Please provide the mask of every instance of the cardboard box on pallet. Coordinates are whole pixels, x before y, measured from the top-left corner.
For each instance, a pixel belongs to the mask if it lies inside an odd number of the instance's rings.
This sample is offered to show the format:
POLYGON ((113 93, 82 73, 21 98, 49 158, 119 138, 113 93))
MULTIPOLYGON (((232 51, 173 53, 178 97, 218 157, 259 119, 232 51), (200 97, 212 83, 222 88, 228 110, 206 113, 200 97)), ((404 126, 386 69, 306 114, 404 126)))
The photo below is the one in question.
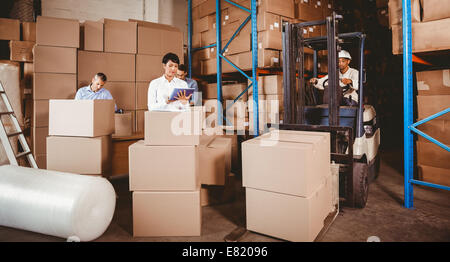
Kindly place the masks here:
POLYGON ((84 37, 83 50, 90 51, 96 51, 103 52, 104 48, 104 25, 102 21, 85 21, 84 24, 84 37))
POLYGON ((419 165, 418 168, 418 175, 420 180, 427 182, 446 186, 450 186, 450 169, 440 168, 423 165, 419 165))
POLYGON ((133 120, 134 120, 132 112, 126 112, 122 114, 115 114, 115 133, 112 135, 117 137, 124 136, 131 136, 133 132, 133 120))
POLYGON ((450 169, 450 152, 449 152, 437 145, 433 143, 426 141, 417 141, 417 159, 418 165, 423 165, 435 167, 439 168, 450 169))
POLYGON ((450 2, 446 1, 432 0, 420 0, 421 5, 423 12, 423 17, 422 21, 425 22, 443 19, 448 18, 450 18, 450 2))
POLYGON ((303 197, 307 197, 314 193, 320 185, 324 183, 325 178, 330 175, 330 153, 325 148, 330 147, 329 140, 329 134, 319 133, 313 135, 303 132, 295 132, 281 135, 252 139, 242 143, 242 151, 243 163, 242 167, 243 177, 243 186, 264 190, 303 197), (295 154, 296 160, 290 160, 295 154), (273 177, 274 172, 280 175, 273 177), (289 165, 295 163, 295 168, 289 165))
POLYGON ((417 83, 418 95, 450 95, 450 69, 446 69, 442 70, 424 71, 416 73, 417 83))
POLYGON ((170 146, 166 145, 158 146, 146 146, 142 140, 129 147, 129 167, 130 191, 194 191, 200 186, 199 175, 199 162, 198 147, 193 145, 187 146, 170 146))
POLYGON ((33 87, 33 99, 37 100, 60 99, 71 99, 75 98, 77 86, 76 80, 77 76, 76 74, 68 74, 46 73, 35 73, 33 78, 34 82, 33 87))
POLYGON ((137 22, 127 21, 122 21, 110 19, 105 18, 100 21, 104 23, 104 51, 107 52, 137 54, 137 22))
POLYGON ((199 145, 199 138, 201 134, 202 126, 202 110, 197 108, 192 108, 191 110, 179 112, 151 111, 145 111, 145 138, 144 145, 199 145))
MULTIPOLYGON (((418 95, 417 98, 418 110, 417 108, 418 114, 418 118, 423 119, 430 116, 440 112, 449 107, 450 107, 450 95, 418 95)), ((450 120, 450 114, 445 114, 439 117, 440 120, 450 120)))
POLYGON ((37 73, 58 73, 77 74, 77 48, 58 47, 46 46, 35 45, 33 50, 34 60, 34 71, 37 73))
POLYGON ((200 187, 194 191, 188 192, 144 192, 146 191, 133 192, 133 237, 139 237, 170 236, 201 236, 201 215, 200 192, 200 187))
POLYGON ((225 179, 227 175, 231 172, 231 152, 232 148, 231 143, 232 142, 231 138, 212 137, 205 136, 203 135, 200 141, 199 149, 199 160, 202 166, 200 169, 200 180, 201 184, 208 185, 225 185, 225 179))
MULTIPOLYGON (((403 14, 402 13, 402 0, 389 0, 388 7, 389 21, 391 28, 395 25, 400 25, 401 27, 403 14)), ((421 22, 421 9, 419 0, 411 0, 411 15, 412 23, 421 22)))
POLYGON ((94 137, 109 135, 114 133, 115 122, 114 121, 114 100, 49 100, 49 135, 54 136, 71 136, 94 137))
POLYGON ((0 18, 0 40, 13 40, 20 41, 20 21, 15 19, 0 18))
POLYGON ((10 59, 11 61, 24 62, 33 62, 33 48, 35 44, 35 42, 25 41, 11 41, 9 42, 10 52, 10 59))
POLYGON ((136 69, 135 71, 136 62, 135 55, 130 54, 108 53, 85 51, 80 50, 78 53, 78 81, 90 81, 95 74, 99 72, 105 73, 109 81, 135 81, 135 77, 136 69))
POLYGON ((112 145, 111 136, 90 137, 53 136, 47 137, 47 169, 52 170, 71 173, 89 175, 99 175, 106 174, 110 171, 111 163, 111 153, 112 145))
POLYGON ((73 19, 57 18, 41 16, 38 16, 36 26, 36 45, 66 47, 79 48, 80 42, 80 25, 78 20, 73 19))

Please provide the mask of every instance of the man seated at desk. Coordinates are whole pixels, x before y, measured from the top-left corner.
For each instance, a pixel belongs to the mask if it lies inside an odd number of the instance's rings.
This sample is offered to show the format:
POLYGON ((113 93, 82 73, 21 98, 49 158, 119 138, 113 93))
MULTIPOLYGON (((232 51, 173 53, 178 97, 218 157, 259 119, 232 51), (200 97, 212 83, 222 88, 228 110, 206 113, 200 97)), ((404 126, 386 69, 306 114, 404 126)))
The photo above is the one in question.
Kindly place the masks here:
MULTIPOLYGON (((79 89, 76 94, 75 99, 76 100, 113 100, 113 98, 111 94, 108 90, 103 87, 108 79, 104 73, 99 72, 93 77, 89 86, 86 86, 79 89)), ((117 107, 115 104, 115 109, 117 112, 117 107)))
POLYGON ((176 110, 187 109, 190 105, 189 101, 192 95, 187 96, 181 92, 175 97, 175 100, 169 100, 172 93, 175 88, 184 89, 188 89, 188 84, 184 81, 175 77, 177 73, 178 67, 180 62, 178 56, 172 53, 169 53, 164 56, 162 61, 164 72, 164 74, 160 77, 151 81, 148 90, 148 110, 176 110))

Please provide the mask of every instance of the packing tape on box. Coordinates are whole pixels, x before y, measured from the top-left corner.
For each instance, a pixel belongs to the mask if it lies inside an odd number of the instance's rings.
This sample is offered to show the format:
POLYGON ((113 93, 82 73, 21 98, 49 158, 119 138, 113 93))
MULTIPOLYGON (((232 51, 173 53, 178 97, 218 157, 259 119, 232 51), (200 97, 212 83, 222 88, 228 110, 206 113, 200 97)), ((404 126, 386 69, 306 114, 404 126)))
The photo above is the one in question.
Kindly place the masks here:
POLYGON ((112 220, 115 208, 116 197, 114 189, 110 182, 104 178, 80 175, 44 170, 8 165, 0 166, 0 225, 64 238, 70 241, 90 241, 96 239, 104 233, 112 220))

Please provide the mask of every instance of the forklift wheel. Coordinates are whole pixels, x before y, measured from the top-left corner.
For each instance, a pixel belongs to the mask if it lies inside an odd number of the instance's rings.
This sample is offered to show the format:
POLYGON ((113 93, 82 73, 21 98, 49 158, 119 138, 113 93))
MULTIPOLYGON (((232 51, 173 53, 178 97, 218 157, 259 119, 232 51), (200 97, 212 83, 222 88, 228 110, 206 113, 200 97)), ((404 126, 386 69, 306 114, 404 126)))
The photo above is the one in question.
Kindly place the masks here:
POLYGON ((353 195, 354 203, 355 207, 360 208, 364 208, 366 204, 368 197, 369 186, 368 175, 368 165, 365 163, 358 162, 354 162, 353 165, 353 195))

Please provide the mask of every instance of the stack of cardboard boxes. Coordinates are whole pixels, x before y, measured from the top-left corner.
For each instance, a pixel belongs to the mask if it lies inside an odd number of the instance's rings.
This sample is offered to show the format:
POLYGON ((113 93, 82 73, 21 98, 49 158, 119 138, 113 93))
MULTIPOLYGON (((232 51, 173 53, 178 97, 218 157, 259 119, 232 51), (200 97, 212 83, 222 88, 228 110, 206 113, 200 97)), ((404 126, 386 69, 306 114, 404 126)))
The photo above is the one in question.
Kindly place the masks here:
POLYGON ((200 174, 200 165, 199 148, 202 129, 201 110, 194 108, 193 110, 181 112, 172 112, 150 111, 145 112, 145 139, 134 144, 129 147, 129 169, 130 189, 133 193, 133 236, 199 236, 201 232, 200 174))
MULTIPOLYGON (((421 120, 446 109, 450 108, 450 69, 440 70, 417 72, 417 82, 418 94, 417 99, 418 107, 418 120, 421 120)), ((417 158, 419 178, 425 181, 443 185, 450 186, 450 153, 433 143, 418 135, 417 148, 417 158)), ((418 126, 418 129, 429 135, 445 145, 450 145, 450 115, 446 114, 437 118, 418 126)))
POLYGON ((330 164, 330 137, 328 133, 277 130, 247 141, 242 144, 243 168, 243 185, 246 189, 246 203, 247 229, 256 232, 291 241, 314 241, 324 225, 324 220, 334 209, 336 203, 333 203, 333 187, 337 187, 332 178, 330 164))
POLYGON ((74 99, 76 92, 77 70, 77 49, 79 46, 79 31, 80 29, 78 20, 43 17, 38 17, 36 25, 36 45, 33 50, 34 54, 33 99, 33 119, 32 123, 33 145, 33 153, 40 168, 46 168, 46 138, 48 134, 49 118, 49 99, 74 99))
MULTIPOLYGON (((423 52, 450 49, 450 36, 448 33, 448 29, 450 25, 450 2, 446 1, 432 0, 411 0, 412 36, 412 52, 423 52)), ((389 0, 389 18, 392 29, 392 51, 394 55, 403 53, 402 23, 402 0, 389 0)))
POLYGON ((47 137, 47 169, 64 172, 87 175, 107 175, 111 166, 111 136, 114 132, 114 102, 110 100, 64 100, 49 100, 49 137, 47 137))

